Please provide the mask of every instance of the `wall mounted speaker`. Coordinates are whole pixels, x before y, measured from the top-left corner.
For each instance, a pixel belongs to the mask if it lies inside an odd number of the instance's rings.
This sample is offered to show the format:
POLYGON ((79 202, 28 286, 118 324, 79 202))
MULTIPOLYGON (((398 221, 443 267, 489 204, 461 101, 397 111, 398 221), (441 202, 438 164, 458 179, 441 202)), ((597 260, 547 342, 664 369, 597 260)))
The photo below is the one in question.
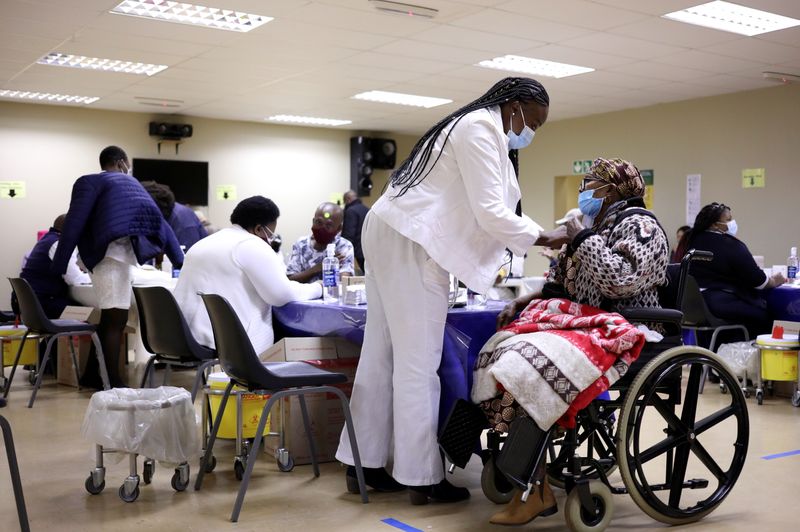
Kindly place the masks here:
POLYGON ((360 196, 369 196, 373 185, 371 179, 374 169, 393 169, 396 162, 396 142, 390 139, 380 139, 365 137, 354 137, 350 139, 351 169, 351 188, 360 196))
POLYGON ((193 127, 189 124, 174 124, 162 122, 149 122, 149 135, 158 137, 162 139, 169 139, 176 140, 191 137, 193 133, 193 127))

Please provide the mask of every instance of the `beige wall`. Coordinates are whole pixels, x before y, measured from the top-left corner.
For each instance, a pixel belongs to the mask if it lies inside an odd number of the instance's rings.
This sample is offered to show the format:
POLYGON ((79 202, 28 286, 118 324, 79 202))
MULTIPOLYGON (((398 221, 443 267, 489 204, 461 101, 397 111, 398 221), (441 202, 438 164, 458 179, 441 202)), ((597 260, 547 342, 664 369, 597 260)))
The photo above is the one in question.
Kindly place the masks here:
MULTIPOLYGON (((739 235, 754 254, 765 256, 766 265, 785 264, 791 246, 800 244, 800 86, 777 87, 674 103, 550 123, 538 132, 532 146, 521 151, 521 175, 524 211, 547 229, 564 213, 553 212, 554 176, 571 173, 572 161, 600 156, 626 158, 641 168, 654 170, 654 210, 672 241, 676 228, 685 223, 685 191, 687 174, 702 173, 702 204, 718 201, 729 204, 740 228, 739 235), (766 187, 762 189, 743 189, 741 183, 742 168, 766 168, 766 187)), ((541 274, 545 267, 545 260, 532 255, 525 264, 528 275, 541 274)))
MULTIPOLYGON (((618 155, 655 172, 655 211, 671 238, 685 218, 685 178, 688 173, 702 173, 702 202, 721 201, 731 205, 742 237, 754 253, 765 255, 767 265, 783 263, 791 245, 800 244, 797 206, 800 200, 797 184, 800 173, 800 86, 784 86, 550 123, 539 131, 532 146, 521 152, 521 179, 525 212, 548 229, 564 213, 553 213, 554 177, 570 173, 573 160, 618 155), (766 189, 741 189, 741 169, 765 167, 766 189)), ((132 156, 209 161, 210 197, 209 213, 213 223, 225 227, 235 201, 217 201, 214 196, 216 185, 237 184, 239 199, 258 193, 273 198, 283 210, 278 229, 287 245, 308 231, 314 206, 349 187, 349 139, 353 131, 292 127, 188 117, 196 133, 181 146, 179 157, 167 146, 159 157, 155 140, 147 136, 147 124, 155 115, 0 102, 0 181, 21 180, 27 184, 27 199, 0 201, 0 225, 3 229, 0 278, 17 275, 20 259, 34 243, 36 231, 48 227, 55 215, 67 209, 72 182, 80 175, 97 171, 97 155, 106 144, 119 144, 132 156)), ((417 138, 390 134, 398 142, 398 161, 407 155, 417 138)), ((390 171, 375 171, 373 195, 364 202, 370 205, 379 195, 390 171)), ((525 264, 528 275, 541 274, 546 264, 534 252, 525 264)), ((0 282, 0 309, 8 306, 9 287, 0 282)))

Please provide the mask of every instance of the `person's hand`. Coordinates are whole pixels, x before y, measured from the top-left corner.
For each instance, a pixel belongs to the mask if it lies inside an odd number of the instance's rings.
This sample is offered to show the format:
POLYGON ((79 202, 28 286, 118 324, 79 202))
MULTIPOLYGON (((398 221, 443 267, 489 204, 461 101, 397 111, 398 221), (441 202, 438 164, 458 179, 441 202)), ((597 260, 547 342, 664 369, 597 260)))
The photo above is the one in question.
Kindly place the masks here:
POLYGON ((320 262, 309 268, 309 271, 313 274, 318 274, 322 273, 322 262, 320 262))
POLYGON ((512 322, 515 318, 516 314, 525 307, 519 299, 514 299, 507 304, 502 311, 498 314, 496 323, 498 330, 512 322))
POLYGON ((556 255, 556 250, 548 248, 544 248, 538 252, 539 254, 540 255, 544 257, 549 259, 553 259, 556 255))
POLYGON ((768 284, 771 287, 777 287, 782 285, 786 283, 787 281, 786 277, 784 276, 782 272, 778 271, 772 275, 768 284))
POLYGON ((555 249, 559 249, 564 244, 569 242, 566 227, 560 226, 554 230, 542 232, 534 245, 555 249))
POLYGON ((575 217, 576 218, 571 218, 565 222, 565 226, 569 242, 572 242, 574 239, 585 227, 579 218, 575 217))

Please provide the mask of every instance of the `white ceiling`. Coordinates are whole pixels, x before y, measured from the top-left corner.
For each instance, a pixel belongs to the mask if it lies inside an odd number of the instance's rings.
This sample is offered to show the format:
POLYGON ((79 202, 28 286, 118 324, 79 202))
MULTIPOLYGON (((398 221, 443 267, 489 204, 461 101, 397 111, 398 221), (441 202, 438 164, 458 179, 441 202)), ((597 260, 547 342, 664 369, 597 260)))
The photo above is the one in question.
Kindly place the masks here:
MULTIPOLYGON (((673 101, 773 86, 760 75, 766 70, 800 74, 800 26, 751 38, 662 19, 661 14, 698 4, 704 0, 405 0, 440 10, 434 20, 379 13, 365 0, 193 0, 201 4, 270 16, 276 20, 244 34, 109 14, 119 0, 0 0, 0 88, 101 97, 91 108, 147 112, 162 110, 166 113, 260 122, 272 114, 294 114, 353 120, 350 129, 420 133, 439 118, 480 95, 505 73, 473 66, 476 62, 507 53, 594 67, 597 71, 563 79, 540 78, 551 96, 551 121, 673 101), (50 51, 168 65, 168 69, 152 77, 36 65, 36 61, 50 51), (353 100, 350 96, 368 90, 385 90, 448 98, 454 103, 429 110, 353 100)), ((735 0, 741 4, 800 19, 800 0, 735 0)))

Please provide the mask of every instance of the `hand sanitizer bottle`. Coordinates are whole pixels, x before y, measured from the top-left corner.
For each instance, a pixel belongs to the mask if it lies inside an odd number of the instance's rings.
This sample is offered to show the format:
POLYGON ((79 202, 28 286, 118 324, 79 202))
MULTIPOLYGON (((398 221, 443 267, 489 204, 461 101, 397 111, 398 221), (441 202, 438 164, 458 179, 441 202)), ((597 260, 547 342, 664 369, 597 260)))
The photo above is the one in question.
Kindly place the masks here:
POLYGON ((335 255, 335 244, 331 243, 326 247, 326 256, 323 260, 322 264, 323 284, 323 300, 327 303, 338 303, 339 299, 339 277, 338 279, 339 262, 335 255))
POLYGON ((797 275, 798 269, 798 264, 797 247, 791 247, 790 251, 790 255, 787 260, 787 276, 789 281, 794 281, 797 275))

